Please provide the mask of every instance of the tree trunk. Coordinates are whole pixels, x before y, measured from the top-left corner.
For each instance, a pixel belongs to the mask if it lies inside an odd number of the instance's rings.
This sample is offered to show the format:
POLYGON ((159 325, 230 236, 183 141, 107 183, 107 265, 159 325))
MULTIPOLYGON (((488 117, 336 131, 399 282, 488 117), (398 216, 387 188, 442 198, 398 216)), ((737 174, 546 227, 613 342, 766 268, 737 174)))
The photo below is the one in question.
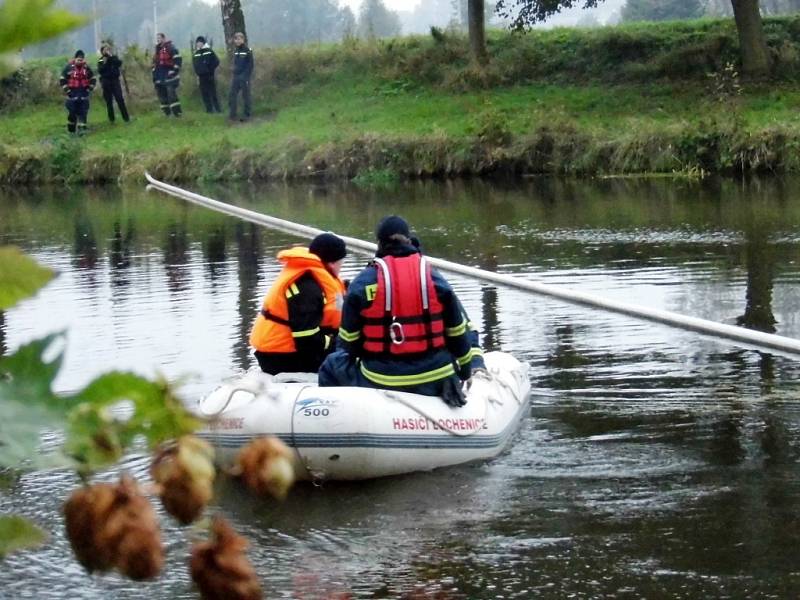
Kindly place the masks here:
POLYGON ((739 38, 743 75, 750 77, 763 77, 769 74, 770 60, 764 34, 763 25, 760 13, 758 0, 731 0, 739 38))
POLYGON ((234 47, 235 47, 233 39, 235 33, 240 32, 246 35, 244 14, 241 8, 241 4, 240 0, 220 0, 225 43, 229 58, 233 56, 234 47))
POLYGON ((488 60, 488 56, 486 48, 485 31, 485 9, 484 0, 468 0, 468 28, 471 54, 473 59, 479 64, 484 65, 488 60))

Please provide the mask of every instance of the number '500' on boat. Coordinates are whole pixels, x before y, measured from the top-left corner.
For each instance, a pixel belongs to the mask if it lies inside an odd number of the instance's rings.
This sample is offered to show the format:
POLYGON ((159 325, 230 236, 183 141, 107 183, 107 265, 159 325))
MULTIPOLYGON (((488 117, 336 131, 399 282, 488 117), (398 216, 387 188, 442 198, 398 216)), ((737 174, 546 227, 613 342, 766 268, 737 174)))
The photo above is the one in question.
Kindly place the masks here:
POLYGON ((200 402, 198 411, 208 422, 201 435, 215 446, 218 462, 224 466, 232 464, 240 448, 259 436, 276 436, 293 449, 295 475, 300 480, 358 480, 401 474, 490 459, 501 453, 508 445, 528 411, 531 391, 527 364, 504 352, 488 352, 485 356, 487 371, 474 374, 466 391, 467 404, 460 408, 449 407, 439 398, 408 393, 356 387, 318 387, 315 374, 283 374, 272 376, 255 369, 223 384, 200 402))

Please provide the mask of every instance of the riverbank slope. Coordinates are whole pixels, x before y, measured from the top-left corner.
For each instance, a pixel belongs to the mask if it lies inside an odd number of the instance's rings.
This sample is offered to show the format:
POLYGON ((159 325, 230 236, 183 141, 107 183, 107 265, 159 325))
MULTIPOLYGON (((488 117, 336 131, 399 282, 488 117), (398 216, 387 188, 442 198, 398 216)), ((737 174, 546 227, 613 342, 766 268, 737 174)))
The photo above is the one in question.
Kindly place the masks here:
MULTIPOLYGON (((93 97, 89 134, 77 140, 64 134, 65 113, 56 83, 61 58, 35 62, 2 87, 0 183, 29 183, 53 181, 104 182, 139 178, 145 169, 168 181, 262 179, 353 178, 373 182, 400 177, 565 174, 569 175, 741 173, 751 171, 800 171, 800 118, 796 112, 800 102, 800 17, 766 21, 777 77, 768 82, 743 82, 736 72, 736 36, 732 21, 714 20, 601 28, 539 31, 523 36, 493 31, 489 40, 491 63, 483 70, 470 65, 465 38, 450 32, 369 43, 352 41, 334 46, 257 50, 254 118, 245 124, 202 112, 195 80, 187 67, 180 90, 186 112, 180 120, 160 115, 149 78, 148 57, 131 51, 125 56, 134 122, 109 124, 99 92, 93 97)), ((221 69, 221 90, 227 89, 227 70, 221 69)))

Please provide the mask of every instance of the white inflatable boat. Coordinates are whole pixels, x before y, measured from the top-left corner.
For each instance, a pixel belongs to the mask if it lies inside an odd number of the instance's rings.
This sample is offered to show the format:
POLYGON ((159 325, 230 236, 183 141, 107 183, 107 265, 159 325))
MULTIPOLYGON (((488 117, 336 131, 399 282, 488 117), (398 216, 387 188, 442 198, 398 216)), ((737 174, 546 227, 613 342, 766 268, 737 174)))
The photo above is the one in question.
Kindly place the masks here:
POLYGON ((210 421, 200 435, 214 445, 221 465, 231 464, 240 448, 258 436, 275 435, 296 450, 295 470, 298 480, 349 480, 373 478, 431 469, 493 458, 504 450, 528 411, 530 396, 528 366, 506 353, 488 352, 485 357, 488 373, 476 373, 467 392, 467 405, 461 408, 451 408, 438 398, 413 394, 355 387, 317 387, 315 374, 282 374, 274 377, 255 369, 222 385, 199 403, 199 413, 210 421))

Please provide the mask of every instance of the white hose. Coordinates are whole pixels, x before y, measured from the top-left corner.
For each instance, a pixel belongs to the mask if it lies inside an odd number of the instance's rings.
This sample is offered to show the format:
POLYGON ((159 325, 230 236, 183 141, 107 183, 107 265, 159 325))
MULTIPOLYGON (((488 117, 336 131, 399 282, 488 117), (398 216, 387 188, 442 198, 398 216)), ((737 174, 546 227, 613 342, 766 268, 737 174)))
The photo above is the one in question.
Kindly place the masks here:
MULTIPOLYGON (((700 333, 714 337, 731 340, 755 349, 786 352, 794 357, 800 354, 800 340, 752 330, 671 312, 614 301, 590 294, 535 282, 508 275, 462 265, 441 259, 428 257, 430 264, 443 270, 488 282, 503 285, 581 305, 588 306, 700 333)), ((319 234, 322 230, 269 216, 214 200, 156 180, 149 173, 145 173, 150 188, 244 220, 303 237, 312 238, 319 234)), ((376 244, 345 236, 340 236, 350 248, 372 254, 377 250, 376 244)))

